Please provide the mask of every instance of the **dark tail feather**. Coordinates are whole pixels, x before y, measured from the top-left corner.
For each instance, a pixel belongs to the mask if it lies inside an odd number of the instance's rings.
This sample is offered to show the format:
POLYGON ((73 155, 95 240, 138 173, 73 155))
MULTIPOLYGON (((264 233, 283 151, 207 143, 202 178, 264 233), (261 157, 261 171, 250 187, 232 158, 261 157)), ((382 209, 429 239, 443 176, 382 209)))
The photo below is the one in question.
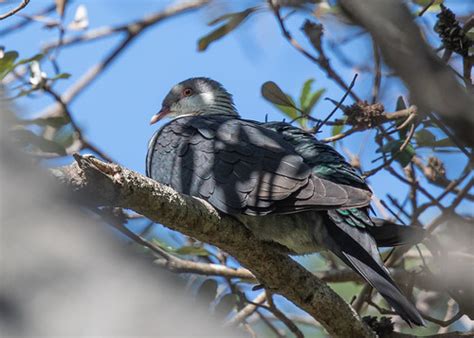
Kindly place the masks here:
POLYGON ((383 219, 375 218, 371 218, 375 226, 367 227, 367 230, 374 238, 378 247, 391 247, 403 245, 414 245, 422 241, 426 235, 426 231, 420 227, 400 225, 383 219))
POLYGON ((367 232, 344 224, 336 224, 332 222, 328 218, 326 223, 329 237, 328 242, 329 249, 348 265, 357 272, 373 287, 385 298, 390 305, 408 324, 425 325, 423 320, 420 314, 413 304, 403 295, 383 265, 374 240, 367 232))

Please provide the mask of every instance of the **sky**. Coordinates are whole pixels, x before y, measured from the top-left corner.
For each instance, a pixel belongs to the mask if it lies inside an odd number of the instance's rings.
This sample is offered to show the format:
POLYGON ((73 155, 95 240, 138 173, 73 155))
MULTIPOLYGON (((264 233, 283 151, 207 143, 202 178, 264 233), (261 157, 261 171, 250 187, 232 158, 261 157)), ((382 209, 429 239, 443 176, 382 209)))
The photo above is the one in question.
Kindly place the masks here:
MULTIPOLYGON (((314 88, 326 88, 325 96, 337 101, 345 93, 325 76, 324 72, 292 48, 282 37, 272 14, 259 12, 253 16, 234 32, 213 44, 204 52, 197 52, 197 40, 210 32, 214 28, 207 26, 207 22, 225 12, 226 8, 234 10, 247 8, 256 2, 244 0, 237 2, 219 0, 221 11, 201 11, 183 15, 153 26, 132 43, 97 80, 82 93, 70 106, 70 110, 87 137, 120 163, 143 174, 148 140, 159 126, 149 126, 150 117, 160 109, 162 100, 173 85, 190 77, 205 76, 221 82, 228 91, 233 94, 238 111, 244 118, 262 121, 267 116, 268 120, 280 120, 284 117, 269 103, 261 97, 260 88, 263 83, 270 80, 275 81, 284 90, 298 98, 302 84, 309 78, 315 78, 314 88)), ((147 14, 161 10, 172 2, 163 0, 86 0, 82 1, 70 1, 65 22, 71 21, 78 5, 83 4, 87 7, 90 24, 89 29, 130 22, 147 14)), ((72 74, 69 79, 58 81, 55 88, 61 92, 72 85, 83 73, 106 55, 120 40, 115 37, 64 49, 59 56, 61 71, 72 74)), ((44 29, 40 24, 31 24, 28 28, 1 37, 0 44, 8 50, 17 50, 22 58, 30 57, 38 52, 41 46, 57 38, 57 31, 44 29)), ((363 147, 362 160, 366 170, 378 165, 369 161, 377 157, 373 140, 374 132, 355 135, 344 142, 344 146, 357 153, 363 147)), ((402 200, 406 188, 387 174, 381 173, 371 178, 370 183, 375 193, 382 199, 388 192, 402 200)), ((361 37, 354 37, 348 44, 341 47, 347 56, 371 65, 372 47, 361 37)), ((35 97, 17 102, 18 108, 24 116, 35 116, 51 103, 48 98, 35 97)), ((407 94, 399 83, 394 79, 389 87, 384 81, 381 86, 386 89, 381 98, 388 111, 394 111, 396 99, 400 92, 407 94)), ((330 21, 326 23, 325 35, 329 39, 336 40, 349 30, 355 35, 359 29, 346 26, 340 27, 330 21)), ((373 79, 361 73, 353 90, 360 96, 369 99, 373 79)), ((350 83, 356 71, 344 65, 328 51, 333 66, 346 83, 350 83)), ((299 29, 303 21, 302 16, 293 15, 287 25, 305 48, 311 49, 299 29)), ((460 157, 447 154, 442 157, 447 163, 448 175, 457 172, 464 161, 460 157)), ((334 107, 329 101, 321 100, 315 108, 315 117, 324 118, 334 107)), ((460 0, 447 0, 448 5, 461 11, 474 10, 473 2, 460 0)), ((52 2, 48 0, 31 1, 23 13, 32 14, 52 2)), ((13 18, 0 23, 0 30, 17 19, 13 18)), ((43 70, 52 75, 52 68, 45 62, 43 70)), ((330 127, 322 132, 321 137, 330 135, 330 127)), ((422 19, 432 25, 433 17, 422 19)), ((56 163, 70 163, 70 157, 56 163)), ((431 153, 428 149, 421 154, 425 157, 431 153)), ((74 36, 82 32, 66 33, 74 36)), ((465 211, 470 209, 466 204, 465 211)))

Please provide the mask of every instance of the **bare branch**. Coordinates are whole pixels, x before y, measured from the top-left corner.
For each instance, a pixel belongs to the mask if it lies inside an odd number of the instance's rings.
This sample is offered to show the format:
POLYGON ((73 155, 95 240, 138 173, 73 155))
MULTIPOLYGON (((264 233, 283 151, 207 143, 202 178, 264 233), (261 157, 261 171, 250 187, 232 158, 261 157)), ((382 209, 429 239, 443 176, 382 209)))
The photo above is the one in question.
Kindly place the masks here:
POLYGON ((0 21, 5 19, 15 14, 20 11, 27 6, 30 1, 31 0, 22 0, 22 2, 15 8, 8 12, 4 14, 0 15, 0 21))

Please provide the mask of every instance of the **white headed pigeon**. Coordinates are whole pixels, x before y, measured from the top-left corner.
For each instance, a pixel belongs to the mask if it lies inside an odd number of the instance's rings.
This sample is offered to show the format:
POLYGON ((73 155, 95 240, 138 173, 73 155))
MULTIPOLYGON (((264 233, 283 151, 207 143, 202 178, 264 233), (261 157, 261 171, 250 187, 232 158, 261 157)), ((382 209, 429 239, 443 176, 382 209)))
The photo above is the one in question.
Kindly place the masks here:
POLYGON ((149 144, 146 165, 147 176, 171 187, 179 192, 204 199, 219 211, 236 217, 261 240, 276 242, 290 254, 308 254, 328 249, 358 273, 381 294, 399 315, 410 324, 424 325, 421 315, 408 299, 404 296, 389 274, 380 257, 377 246, 393 246, 418 241, 423 234, 389 222, 370 218, 368 212, 372 192, 356 171, 342 156, 329 146, 316 140, 311 134, 284 122, 262 123, 250 120, 241 119, 234 105, 232 97, 220 83, 208 78, 199 77, 186 80, 174 86, 164 99, 160 112, 154 115, 151 120, 152 124, 166 117, 172 119, 154 134, 149 144))

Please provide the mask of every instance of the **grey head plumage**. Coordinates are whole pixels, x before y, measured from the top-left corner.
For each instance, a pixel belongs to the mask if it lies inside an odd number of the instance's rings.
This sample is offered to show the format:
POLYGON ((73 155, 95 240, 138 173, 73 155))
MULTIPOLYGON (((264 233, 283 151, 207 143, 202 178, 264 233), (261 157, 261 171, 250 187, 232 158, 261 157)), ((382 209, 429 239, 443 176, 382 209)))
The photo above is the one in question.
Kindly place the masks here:
POLYGON ((153 116, 150 122, 152 124, 165 117, 170 117, 172 118, 191 115, 230 115, 238 117, 238 113, 235 107, 232 96, 220 83, 212 79, 204 77, 194 77, 183 81, 173 86, 163 101, 161 110, 153 116))

